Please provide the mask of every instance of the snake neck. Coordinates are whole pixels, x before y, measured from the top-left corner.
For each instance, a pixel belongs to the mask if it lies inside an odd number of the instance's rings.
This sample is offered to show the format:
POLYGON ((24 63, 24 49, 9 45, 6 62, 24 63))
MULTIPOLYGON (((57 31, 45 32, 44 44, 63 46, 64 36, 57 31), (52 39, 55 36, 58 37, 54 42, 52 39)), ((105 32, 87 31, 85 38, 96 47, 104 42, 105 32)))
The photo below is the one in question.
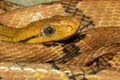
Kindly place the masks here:
POLYGON ((18 34, 21 29, 8 27, 3 25, 0 25, 0 40, 7 41, 15 41, 15 38, 17 34, 18 34))

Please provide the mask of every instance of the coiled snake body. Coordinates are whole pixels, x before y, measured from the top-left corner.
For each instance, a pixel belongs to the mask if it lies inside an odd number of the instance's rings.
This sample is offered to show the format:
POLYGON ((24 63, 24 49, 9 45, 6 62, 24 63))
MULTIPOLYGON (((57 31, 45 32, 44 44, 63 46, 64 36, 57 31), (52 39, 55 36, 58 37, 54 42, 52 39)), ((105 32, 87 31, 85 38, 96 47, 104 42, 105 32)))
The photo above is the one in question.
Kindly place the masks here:
POLYGON ((120 27, 111 26, 111 27, 94 28, 83 31, 80 29, 83 29, 82 22, 80 21, 80 17, 76 16, 75 15, 69 16, 54 16, 50 18, 34 22, 28 25, 24 28, 17 29, 11 28, 9 28, 3 25, 1 25, 0 30, 0 39, 2 40, 0 43, 0 76, 1 80, 18 80, 16 79, 23 80, 97 80, 104 80, 102 79, 111 80, 118 79, 120 75, 118 66, 116 65, 119 65, 119 59, 118 62, 116 60, 118 59, 120 50, 120 27), (82 31, 79 32, 78 33, 78 29, 82 31), (105 75, 107 76, 105 77, 101 77, 105 75))

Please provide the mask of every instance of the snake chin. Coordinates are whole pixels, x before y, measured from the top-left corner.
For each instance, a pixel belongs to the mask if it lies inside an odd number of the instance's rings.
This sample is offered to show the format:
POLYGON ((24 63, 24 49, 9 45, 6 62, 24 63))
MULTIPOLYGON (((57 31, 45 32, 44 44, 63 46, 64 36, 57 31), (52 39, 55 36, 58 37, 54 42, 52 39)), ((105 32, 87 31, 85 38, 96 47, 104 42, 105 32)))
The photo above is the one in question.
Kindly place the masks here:
POLYGON ((78 33, 79 34, 76 34, 73 36, 65 40, 59 41, 59 42, 68 44, 69 43, 75 43, 79 41, 84 39, 86 36, 86 34, 82 34, 78 33))

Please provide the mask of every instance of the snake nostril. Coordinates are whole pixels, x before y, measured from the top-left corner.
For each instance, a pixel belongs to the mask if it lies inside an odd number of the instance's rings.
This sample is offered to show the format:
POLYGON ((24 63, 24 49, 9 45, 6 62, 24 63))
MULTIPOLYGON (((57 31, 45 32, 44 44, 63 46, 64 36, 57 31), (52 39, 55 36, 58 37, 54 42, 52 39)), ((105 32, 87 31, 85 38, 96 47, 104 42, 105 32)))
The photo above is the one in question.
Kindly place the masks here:
POLYGON ((71 32, 73 30, 72 26, 65 27, 68 29, 65 29, 69 32, 71 32))

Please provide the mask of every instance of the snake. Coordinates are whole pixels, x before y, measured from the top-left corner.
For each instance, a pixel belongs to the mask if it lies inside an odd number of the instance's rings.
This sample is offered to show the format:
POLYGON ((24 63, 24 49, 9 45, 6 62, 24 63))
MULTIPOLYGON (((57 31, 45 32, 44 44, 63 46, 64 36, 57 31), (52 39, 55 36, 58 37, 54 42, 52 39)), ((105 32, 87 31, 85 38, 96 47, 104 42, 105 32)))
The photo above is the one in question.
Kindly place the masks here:
MULTIPOLYGON (((16 79, 25 80, 104 80, 102 79, 111 80, 115 80, 113 79, 119 80, 119 66, 118 68, 119 63, 120 41, 120 26, 101 27, 84 30, 83 29, 85 26, 85 29, 91 25, 91 21, 89 24, 83 23, 87 21, 86 20, 82 19, 86 17, 83 14, 81 19, 81 15, 76 17, 77 13, 73 12, 71 16, 64 16, 56 15, 52 17, 45 19, 35 21, 27 25, 23 28, 12 28, 7 26, 3 24, 0 25, 0 61, 1 61, 0 66, 0 79, 3 80, 18 80, 16 79), (85 24, 87 25, 82 25, 85 24)), ((79 9, 75 9, 76 12, 79 9)))

